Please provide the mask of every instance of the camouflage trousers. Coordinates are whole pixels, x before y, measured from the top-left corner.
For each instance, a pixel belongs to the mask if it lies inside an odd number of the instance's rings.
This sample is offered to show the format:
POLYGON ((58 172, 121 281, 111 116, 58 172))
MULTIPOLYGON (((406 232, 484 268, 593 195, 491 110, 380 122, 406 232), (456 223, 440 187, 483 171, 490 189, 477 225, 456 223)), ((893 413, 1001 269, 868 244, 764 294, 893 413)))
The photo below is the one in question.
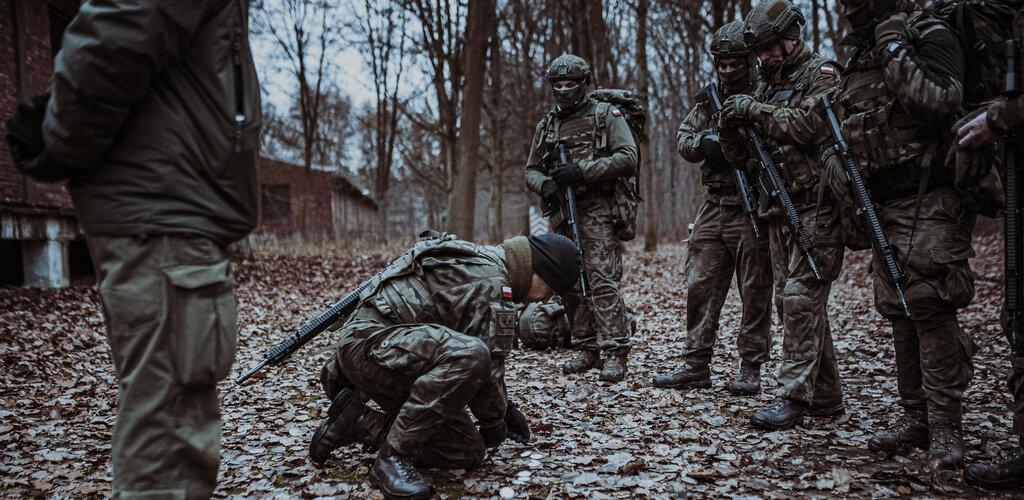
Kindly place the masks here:
POLYGON ((961 398, 973 375, 972 357, 976 349, 974 342, 958 323, 957 310, 968 305, 974 296, 973 274, 967 260, 975 255, 970 241, 974 218, 963 209, 959 196, 949 187, 926 192, 920 203, 920 214, 915 224, 916 196, 890 201, 879 208, 879 220, 900 264, 905 262, 903 290, 911 313, 911 320, 905 317, 895 289, 882 263, 877 258, 872 262, 876 309, 892 322, 899 394, 902 406, 928 410, 929 422, 938 423, 960 422, 962 415, 961 398))
POLYGON ((321 380, 328 397, 332 398, 345 386, 352 386, 362 398, 374 400, 393 422, 385 437, 389 445, 403 455, 415 457, 418 463, 442 468, 470 468, 482 463, 487 450, 479 431, 465 409, 483 384, 492 377, 489 350, 480 339, 434 324, 385 325, 372 320, 354 319, 342 329, 343 339, 323 370, 321 380))
MULTIPOLYGON (((578 203, 579 232, 585 261, 584 265, 588 289, 588 297, 582 297, 580 285, 562 297, 566 307, 566 313, 571 325, 572 337, 584 350, 599 350, 623 354, 628 353, 631 347, 629 321, 626 308, 619 287, 623 272, 622 265, 622 244, 613 231, 611 209, 608 199, 598 196, 580 199, 578 203)), ((560 234, 573 238, 567 224, 563 224, 555 230, 560 234)))
POLYGON ((689 241, 685 263, 687 282, 686 322, 687 330, 684 353, 689 362, 707 363, 711 360, 719 326, 720 316, 734 273, 743 307, 740 329, 737 336, 738 355, 744 360, 759 365, 770 360, 772 276, 767 236, 755 237, 749 219, 744 213, 742 207, 705 201, 699 209, 689 241))
POLYGON ((225 250, 208 239, 160 236, 146 238, 86 236, 89 251, 95 267, 118 385, 116 422, 112 432, 111 456, 114 498, 209 498, 215 489, 220 455, 221 424, 216 383, 226 377, 233 363, 237 339, 236 305, 230 268, 225 250))
POLYGON ((816 401, 834 401, 842 398, 842 389, 827 311, 827 306, 832 284, 841 271, 844 249, 840 241, 836 207, 827 201, 820 206, 812 205, 798 207, 797 211, 806 232, 815 245, 811 253, 822 279, 816 278, 788 222, 777 214, 772 214, 768 226, 775 293, 775 302, 783 327, 782 363, 779 369, 778 381, 780 385, 777 395, 810 404, 816 401))

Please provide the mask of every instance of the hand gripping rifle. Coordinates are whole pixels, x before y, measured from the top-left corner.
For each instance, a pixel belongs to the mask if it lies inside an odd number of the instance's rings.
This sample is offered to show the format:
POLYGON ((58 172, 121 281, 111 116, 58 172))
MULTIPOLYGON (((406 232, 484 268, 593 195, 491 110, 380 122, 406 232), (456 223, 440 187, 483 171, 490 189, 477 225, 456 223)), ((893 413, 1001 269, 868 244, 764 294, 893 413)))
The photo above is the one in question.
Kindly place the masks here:
MULTIPOLYGON (((1006 334, 1011 345, 1011 351, 1016 355, 1024 354, 1024 343, 1019 330, 1024 319, 1022 308, 1024 286, 1024 279, 1021 275, 1022 267, 1022 235, 1020 197, 1021 192, 1017 137, 1010 137, 1004 141, 1005 189, 1006 206, 1004 218, 1005 305, 1008 322, 1006 334)), ((1005 41, 1004 49, 1007 65, 1007 71, 1004 89, 1008 95, 1018 91, 1016 69, 1017 48, 1013 39, 1005 41)))
POLYGON ((746 135, 749 144, 755 155, 754 161, 760 169, 759 183, 766 194, 778 202, 797 240, 799 247, 818 281, 822 279, 811 253, 814 245, 806 233, 795 207, 791 200, 789 192, 775 162, 768 151, 763 141, 751 126, 740 127, 746 135))
MULTIPOLYGON (((746 174, 742 169, 736 168, 732 168, 733 173, 742 206, 744 212, 750 219, 756 239, 760 237, 759 227, 757 221, 757 207, 756 202, 753 198, 749 183, 746 174)), ((708 84, 696 97, 696 101, 705 103, 709 109, 712 120, 716 123, 722 107, 722 100, 717 88, 714 84, 708 84)))
POLYGON ((893 283, 906 317, 910 319, 911 315, 900 283, 905 276, 899 265, 883 231, 875 208, 860 172, 855 162, 850 149, 843 137, 838 119, 827 96, 822 96, 821 103, 825 113, 827 124, 835 142, 833 148, 838 153, 850 184, 856 208, 856 213, 862 217, 862 222, 871 234, 874 251, 884 264, 893 283))
MULTIPOLYGON (((261 369, 268 365, 278 366, 286 362, 290 357, 304 345, 338 321, 344 319, 353 312, 358 304, 360 295, 374 280, 372 278, 359 285, 356 289, 305 324, 294 333, 286 338, 266 353, 263 360, 255 367, 236 379, 236 384, 241 384, 261 369)), ((379 272, 375 278, 389 269, 390 265, 379 272)))
MULTIPOLYGON (((567 185, 564 189, 564 194, 560 204, 562 211, 562 216, 568 225, 574 242, 580 255, 578 268, 581 291, 583 297, 588 297, 588 288, 585 273, 584 262, 584 257, 578 225, 578 217, 575 188, 567 185)), ((568 160, 563 143, 558 143, 557 148, 559 166, 568 164, 568 160)))

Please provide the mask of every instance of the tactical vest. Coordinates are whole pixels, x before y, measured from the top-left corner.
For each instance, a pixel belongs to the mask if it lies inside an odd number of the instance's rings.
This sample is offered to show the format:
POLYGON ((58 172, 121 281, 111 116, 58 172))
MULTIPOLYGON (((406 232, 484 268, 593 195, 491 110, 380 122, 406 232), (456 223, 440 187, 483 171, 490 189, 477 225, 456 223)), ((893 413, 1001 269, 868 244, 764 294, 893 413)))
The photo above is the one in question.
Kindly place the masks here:
MULTIPOLYGON (((571 116, 566 120, 561 119, 553 111, 546 116, 541 139, 542 152, 551 152, 554 161, 558 161, 555 154, 557 144, 562 142, 566 151, 567 159, 575 164, 607 156, 607 147, 606 120, 611 106, 607 103, 590 101, 585 110, 571 116)), ((593 184, 584 184, 577 186, 577 197, 599 194, 611 194, 612 181, 593 184)))
MULTIPOLYGON (((735 177, 731 167, 727 164, 717 164, 707 158, 700 169, 702 174, 701 181, 711 195, 732 196, 738 194, 735 177)), ((700 118, 698 125, 699 130, 709 130, 718 135, 719 128, 718 121, 710 116, 707 103, 701 102, 696 105, 699 109, 700 118)), ((723 100, 734 94, 745 94, 751 92, 754 86, 749 87, 740 92, 728 93, 722 83, 715 83, 723 100)))
MULTIPOLYGON (((372 279, 370 284, 360 295, 360 309, 369 302, 384 318, 397 324, 450 324, 453 319, 440 317, 433 295, 421 278, 431 268, 453 264, 462 265, 505 266, 497 254, 489 249, 469 242, 456 239, 454 235, 442 234, 438 237, 427 239, 416 244, 401 257, 372 279)), ((481 339, 493 355, 503 357, 511 351, 515 337, 516 315, 512 299, 504 295, 502 290, 482 291, 490 296, 492 313, 495 319, 486 332, 463 332, 481 339)))
MULTIPOLYGON (((777 164, 791 196, 806 192, 807 194, 795 197, 794 203, 803 204, 816 202, 815 198, 821 171, 818 167, 819 151, 817 147, 809 149, 790 144, 780 144, 769 138, 764 138, 772 149, 771 153, 777 164)), ((823 66, 840 67, 837 63, 828 59, 811 55, 807 60, 778 83, 770 84, 764 81, 760 82, 752 95, 758 101, 784 108, 794 108, 799 107, 808 89, 808 83, 814 75, 814 71, 820 71, 823 66)))
MULTIPOLYGON (((916 191, 921 177, 922 161, 927 158, 933 166, 941 163, 946 144, 933 126, 930 131, 923 129, 915 118, 906 111, 885 82, 886 58, 873 49, 861 46, 851 59, 843 73, 838 100, 844 112, 841 128, 845 139, 852 151, 862 174, 874 185, 871 190, 885 199, 916 191)), ((907 24, 920 33, 912 43, 929 33, 945 28, 942 22, 917 10, 910 15, 907 24)), ((934 181, 942 181, 942 174, 933 171, 934 181)))

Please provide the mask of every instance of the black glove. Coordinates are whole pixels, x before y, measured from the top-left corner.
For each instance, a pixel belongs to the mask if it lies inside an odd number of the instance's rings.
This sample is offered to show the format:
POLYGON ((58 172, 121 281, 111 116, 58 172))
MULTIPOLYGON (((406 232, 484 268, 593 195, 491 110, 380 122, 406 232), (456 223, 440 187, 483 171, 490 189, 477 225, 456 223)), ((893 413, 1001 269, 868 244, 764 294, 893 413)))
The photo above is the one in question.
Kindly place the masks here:
POLYGON ((717 133, 708 133, 701 136, 700 143, 700 148, 707 161, 714 163, 722 164, 726 164, 726 159, 722 150, 717 133))
POLYGON ((553 207, 558 204, 559 188, 557 183, 552 180, 545 180, 541 187, 541 196, 544 201, 553 207))
POLYGON ((515 404, 509 403, 504 420, 505 427, 507 428, 508 437, 519 443, 524 444, 528 442, 531 435, 529 425, 525 417, 515 404))
POLYGON ((43 151, 45 146, 43 141, 41 128, 46 108, 49 98, 49 92, 32 97, 31 101, 18 104, 14 116, 7 121, 8 131, 6 137, 12 155, 16 164, 36 157, 43 151))
POLYGON ((584 182, 583 172, 581 167, 577 164, 573 163, 567 163, 557 167, 550 172, 550 177, 561 186, 567 186, 581 184, 584 182))
POLYGON ((497 446, 503 442, 508 436, 506 424, 503 422, 498 425, 490 428, 481 427, 479 430, 485 446, 489 448, 497 446))
POLYGON ((26 159, 18 161, 15 166, 21 173, 38 181, 47 182, 58 182, 69 178, 76 173, 75 169, 68 167, 54 159, 48 150, 44 150, 33 158, 26 159))

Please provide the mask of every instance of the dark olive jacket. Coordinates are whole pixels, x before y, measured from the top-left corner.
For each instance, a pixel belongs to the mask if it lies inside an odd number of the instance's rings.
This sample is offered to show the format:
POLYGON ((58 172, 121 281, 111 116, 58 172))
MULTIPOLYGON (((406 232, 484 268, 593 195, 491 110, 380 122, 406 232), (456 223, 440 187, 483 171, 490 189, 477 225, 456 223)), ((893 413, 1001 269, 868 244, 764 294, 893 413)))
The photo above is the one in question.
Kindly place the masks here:
POLYGON ((256 163, 261 96, 248 42, 247 0, 88 0, 69 25, 62 48, 55 59, 50 101, 43 125, 44 141, 56 160, 81 171, 68 182, 80 224, 87 234, 111 236, 171 234, 204 236, 225 245, 244 236, 256 225, 256 163))

